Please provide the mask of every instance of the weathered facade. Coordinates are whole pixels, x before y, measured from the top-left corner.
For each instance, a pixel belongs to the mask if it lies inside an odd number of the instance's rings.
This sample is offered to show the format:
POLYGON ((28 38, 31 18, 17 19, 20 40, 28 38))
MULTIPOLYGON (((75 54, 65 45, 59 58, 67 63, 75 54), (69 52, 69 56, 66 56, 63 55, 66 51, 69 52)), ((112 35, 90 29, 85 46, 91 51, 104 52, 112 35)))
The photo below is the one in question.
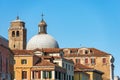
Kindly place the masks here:
POLYGON ((4 37, 0 36, 0 80, 13 80, 13 55, 12 51, 8 48, 8 42, 4 37))
POLYGON ((67 48, 65 49, 64 50, 64 57, 67 59, 73 60, 73 61, 75 64, 78 63, 82 64, 95 69, 103 72, 104 73, 102 77, 103 79, 104 80, 113 80, 114 74, 114 64, 113 66, 114 59, 112 55, 107 53, 94 48, 73 48, 69 49, 67 48))

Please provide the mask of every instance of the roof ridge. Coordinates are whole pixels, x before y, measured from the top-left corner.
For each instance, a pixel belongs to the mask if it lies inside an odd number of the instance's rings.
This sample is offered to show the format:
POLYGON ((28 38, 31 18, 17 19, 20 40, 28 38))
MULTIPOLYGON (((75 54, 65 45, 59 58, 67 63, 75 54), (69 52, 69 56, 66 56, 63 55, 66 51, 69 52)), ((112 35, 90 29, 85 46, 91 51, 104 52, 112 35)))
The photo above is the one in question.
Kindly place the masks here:
POLYGON ((0 39, 2 39, 8 42, 8 40, 4 37, 1 35, 0 34, 0 39))

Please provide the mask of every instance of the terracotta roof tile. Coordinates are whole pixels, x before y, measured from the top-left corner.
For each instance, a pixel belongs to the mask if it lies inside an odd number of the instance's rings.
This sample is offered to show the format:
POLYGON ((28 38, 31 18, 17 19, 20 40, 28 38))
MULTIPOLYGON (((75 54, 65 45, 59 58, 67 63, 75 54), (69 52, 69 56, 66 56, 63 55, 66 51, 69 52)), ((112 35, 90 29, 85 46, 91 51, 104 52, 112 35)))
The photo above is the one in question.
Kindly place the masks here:
POLYGON ((53 60, 54 58, 50 56, 41 56, 37 63, 36 62, 35 66, 54 66, 57 65, 53 63, 53 60))
POLYGON ((75 64, 74 67, 74 72, 82 72, 80 71, 85 72, 95 72, 101 74, 102 74, 104 73, 100 71, 93 68, 91 68, 85 65, 79 64, 75 64))
POLYGON ((74 69, 94 69, 92 68, 91 68, 85 65, 81 64, 77 63, 79 64, 74 64, 74 69))
POLYGON ((33 51, 29 50, 12 50, 15 56, 16 55, 32 55, 33 53, 33 51))
MULTIPOLYGON (((84 56, 82 57, 86 56, 90 57, 91 56, 104 56, 111 55, 107 53, 97 49, 93 48, 86 48, 88 49, 92 52, 88 54, 84 54, 80 52, 81 53, 76 52, 78 53, 74 52, 76 53, 72 52, 70 53, 66 53, 65 52, 64 57, 78 57, 79 56, 81 57, 84 56)), ((70 49, 70 50, 74 50, 72 49, 74 48, 70 49)), ((76 48, 75 49, 76 51, 76 48)))
POLYGON ((49 53, 58 53, 62 50, 59 48, 44 48, 40 49, 36 49, 32 51, 39 51, 49 53))
POLYGON ((14 54, 17 55, 25 55, 32 54, 36 51, 39 51, 49 53, 54 53, 52 54, 57 53, 58 53, 63 49, 55 48, 42 48, 44 49, 40 49, 30 50, 13 50, 14 54))
POLYGON ((36 64, 35 66, 55 66, 55 64, 50 62, 51 61, 43 60, 42 61, 36 64))

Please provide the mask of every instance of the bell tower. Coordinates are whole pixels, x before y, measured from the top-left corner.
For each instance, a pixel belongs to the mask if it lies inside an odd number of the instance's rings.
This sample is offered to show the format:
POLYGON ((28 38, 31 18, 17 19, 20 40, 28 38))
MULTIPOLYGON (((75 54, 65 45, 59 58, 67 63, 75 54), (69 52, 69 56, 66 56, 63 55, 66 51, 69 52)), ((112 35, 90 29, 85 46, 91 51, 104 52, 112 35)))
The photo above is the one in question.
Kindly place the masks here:
POLYGON ((27 31, 25 27, 25 22, 24 22, 18 18, 20 17, 18 15, 16 19, 17 20, 12 21, 10 27, 8 31, 9 43, 9 48, 13 50, 17 49, 18 50, 26 49, 26 40, 27 34, 26 36, 27 31))

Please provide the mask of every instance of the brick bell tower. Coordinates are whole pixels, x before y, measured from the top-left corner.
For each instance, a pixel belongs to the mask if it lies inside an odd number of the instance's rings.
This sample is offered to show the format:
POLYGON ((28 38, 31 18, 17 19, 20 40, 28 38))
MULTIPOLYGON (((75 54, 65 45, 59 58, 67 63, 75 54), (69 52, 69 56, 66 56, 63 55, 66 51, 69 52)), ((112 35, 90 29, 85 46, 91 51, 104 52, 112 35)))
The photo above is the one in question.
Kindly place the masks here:
POLYGON ((18 15, 16 19, 17 20, 12 21, 10 27, 8 31, 9 43, 9 48, 13 50, 21 50, 26 49, 26 40, 27 34, 26 36, 27 31, 25 27, 25 22, 24 22, 18 18, 20 17, 18 15))

